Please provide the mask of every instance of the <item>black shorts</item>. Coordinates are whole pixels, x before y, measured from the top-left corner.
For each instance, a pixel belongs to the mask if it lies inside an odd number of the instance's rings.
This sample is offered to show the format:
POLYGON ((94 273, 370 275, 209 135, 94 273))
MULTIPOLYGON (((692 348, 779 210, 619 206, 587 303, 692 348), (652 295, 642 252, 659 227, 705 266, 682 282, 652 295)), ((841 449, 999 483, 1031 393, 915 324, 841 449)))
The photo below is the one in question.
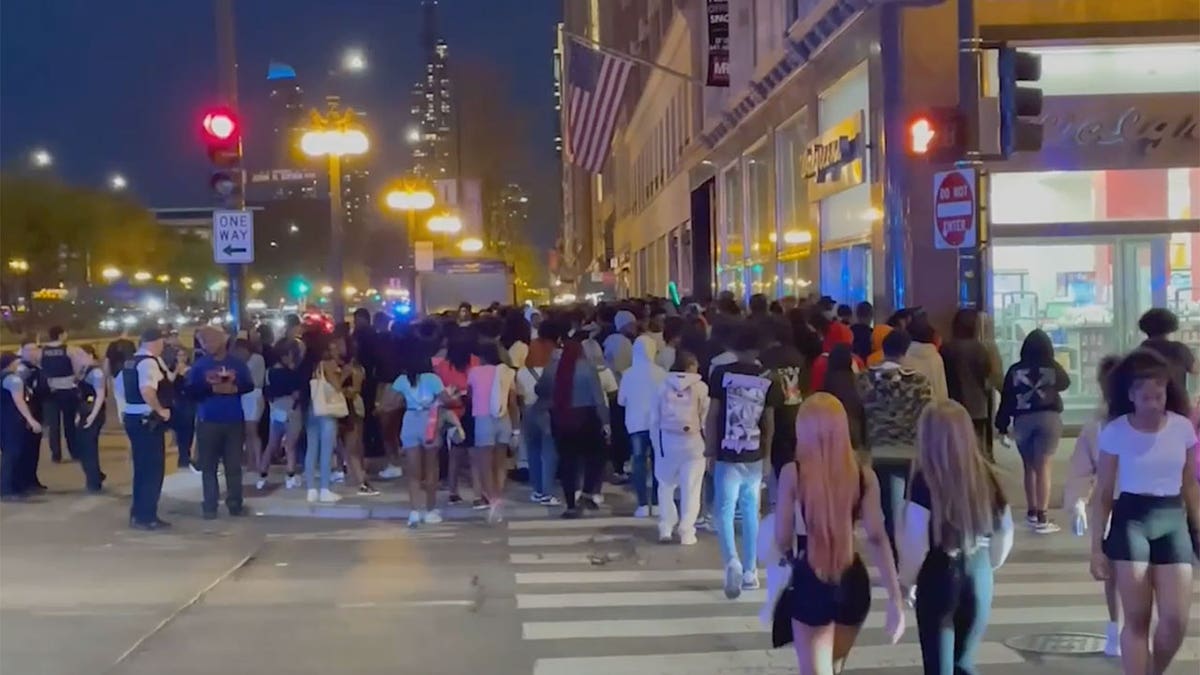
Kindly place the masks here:
MULTIPOLYGON (((791 616, 794 620, 807 626, 817 627, 833 624, 849 626, 861 626, 869 615, 871 600, 871 591, 869 574, 860 557, 856 555, 852 564, 843 574, 839 584, 827 583, 818 578, 806 558, 799 558, 793 566, 793 586, 791 616)), ((804 550, 803 541, 799 550, 804 550)))
POLYGON ((1155 565, 1186 564, 1192 562, 1194 557, 1185 509, 1180 496, 1157 496, 1138 494, 1122 493, 1114 504, 1109 530, 1103 542, 1103 551, 1110 560, 1117 561, 1145 562, 1155 565))

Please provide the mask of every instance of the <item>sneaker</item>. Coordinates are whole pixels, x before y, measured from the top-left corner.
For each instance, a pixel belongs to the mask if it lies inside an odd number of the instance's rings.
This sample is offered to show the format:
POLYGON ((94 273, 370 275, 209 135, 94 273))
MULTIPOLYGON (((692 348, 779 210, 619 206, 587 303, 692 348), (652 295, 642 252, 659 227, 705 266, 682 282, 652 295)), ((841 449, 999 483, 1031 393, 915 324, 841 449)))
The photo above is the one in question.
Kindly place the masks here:
POLYGON ((403 469, 397 466, 389 464, 389 465, 380 471, 378 475, 380 479, 393 479, 403 477, 403 469))
POLYGON ((604 497, 602 493, 598 493, 590 495, 584 495, 589 497, 595 504, 600 505, 604 503, 604 497))
POLYGON ((408 519, 408 528, 417 528, 421 524, 422 520, 421 512, 417 510, 411 510, 408 519))
POLYGON ((545 496, 541 493, 535 491, 531 493, 530 498, 531 503, 541 503, 545 496))
POLYGON ((624 473, 615 472, 611 476, 609 480, 610 484, 617 486, 624 485, 628 483, 630 479, 628 475, 624 473))
POLYGON ((578 519, 582 517, 582 511, 577 507, 575 508, 569 508, 564 511, 561 515, 561 519, 578 519))
POLYGON ((319 495, 319 501, 325 503, 335 503, 341 500, 341 496, 328 489, 321 489, 319 495))
POLYGON ((377 496, 381 494, 378 490, 366 483, 364 483, 358 488, 357 493, 358 496, 368 497, 377 496))
POLYGON ((1034 527, 1034 533, 1043 535, 1056 533, 1061 530, 1060 526, 1050 521, 1045 521, 1043 522, 1038 522, 1034 527))
POLYGON ((544 506, 556 506, 561 505, 562 502, 556 497, 552 495, 543 495, 539 503, 544 506))
POLYGON ((716 528, 715 523, 711 516, 707 515, 698 520, 696 527, 701 530, 712 533, 716 533, 716 528))
POLYGON ((596 502, 591 495, 583 495, 578 501, 579 509, 597 511, 599 508, 598 502, 596 502))
POLYGON ((190 468, 192 473, 196 475, 200 475, 202 472, 200 468, 195 464, 190 464, 190 468))
POLYGON ((439 524, 443 522, 443 518, 438 509, 434 509, 427 512, 424 517, 424 522, 427 524, 439 524))
POLYGON ((661 544, 668 544, 673 543, 673 535, 669 532, 666 533, 660 532, 658 536, 658 542, 661 544))
POLYGON ((449 504, 454 505, 459 504, 463 502, 462 496, 455 494, 449 495, 447 500, 449 504))
POLYGON ((742 590, 743 576, 743 570, 740 561, 736 560, 732 560, 727 565, 725 569, 724 588, 724 593, 727 599, 734 599, 739 598, 742 590))
POLYGON ((319 498, 319 493, 317 489, 307 489, 307 502, 317 502, 319 498))
POLYGON ((260 477, 255 484, 256 489, 261 490, 265 489, 268 483, 266 477, 260 477))
POLYGON ((1038 523, 1038 519, 1036 514, 1027 514, 1026 519, 1026 523, 1031 527, 1035 527, 1038 523))
POLYGON ((332 471, 330 475, 330 481, 333 483, 341 483, 345 481, 345 471, 332 471))
POLYGON ((299 488, 302 484, 301 477, 293 475, 286 478, 285 484, 285 488, 292 489, 299 488))
POLYGON ((487 518, 488 523, 495 524, 503 521, 502 502, 498 501, 490 505, 487 518))
POLYGON ((647 518, 651 516, 651 508, 648 506, 638 506, 634 513, 634 518, 647 518))
POLYGON ((680 533, 680 544, 684 546, 692 546, 697 544, 698 542, 696 535, 693 531, 692 533, 680 533))
POLYGON ((756 569, 744 572, 742 580, 742 590, 756 590, 760 588, 760 583, 758 574, 756 569))
POLYGON ((472 501, 472 508, 475 510, 484 510, 490 507, 488 500, 485 498, 480 498, 472 501))
POLYGON ((1106 632, 1106 640, 1104 652, 1108 657, 1119 657, 1121 654, 1120 637, 1120 625, 1116 622, 1108 622, 1106 632))

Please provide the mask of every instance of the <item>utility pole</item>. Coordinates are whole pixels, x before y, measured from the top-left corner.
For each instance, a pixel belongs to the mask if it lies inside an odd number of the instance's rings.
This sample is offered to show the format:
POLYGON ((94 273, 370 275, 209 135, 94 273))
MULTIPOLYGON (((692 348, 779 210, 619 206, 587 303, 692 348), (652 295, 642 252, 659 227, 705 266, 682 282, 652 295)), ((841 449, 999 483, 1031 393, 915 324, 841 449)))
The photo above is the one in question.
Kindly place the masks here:
MULTIPOLYGON (((328 156, 328 168, 330 188, 330 214, 331 232, 329 267, 332 287, 332 312, 335 326, 340 325, 346 320, 346 306, 344 292, 344 218, 342 199, 341 154, 332 151, 328 156)), ((328 111, 327 120, 336 120, 339 116, 340 98, 336 96, 326 97, 328 111)), ((353 118, 348 110, 345 118, 353 118)))
POLYGON ((958 48, 958 98, 963 122, 961 130, 964 137, 965 156, 956 164, 961 168, 974 169, 975 183, 971 187, 976 200, 975 219, 976 245, 958 249, 957 268, 959 305, 964 308, 983 309, 985 303, 983 274, 988 236, 983 225, 986 221, 980 187, 983 182, 979 127, 980 71, 981 42, 976 30, 974 0, 957 0, 958 48))
MULTIPOLYGON (((233 0, 215 0, 215 20, 217 44, 219 94, 222 103, 237 111, 237 70, 233 0)), ((232 326, 234 335, 241 330, 245 301, 243 265, 230 263, 227 267, 229 312, 232 317, 232 326)), ((233 210, 245 210, 245 175, 242 165, 242 148, 239 140, 237 151, 238 160, 235 169, 231 172, 235 182, 231 191, 223 199, 222 207, 233 210)))

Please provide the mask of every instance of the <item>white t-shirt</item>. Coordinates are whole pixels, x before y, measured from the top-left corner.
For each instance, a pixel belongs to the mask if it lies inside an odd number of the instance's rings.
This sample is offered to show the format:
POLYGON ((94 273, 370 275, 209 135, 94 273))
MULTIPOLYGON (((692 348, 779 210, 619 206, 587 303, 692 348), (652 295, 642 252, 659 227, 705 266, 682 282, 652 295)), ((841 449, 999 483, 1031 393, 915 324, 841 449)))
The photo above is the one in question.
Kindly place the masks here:
POLYGON ((1108 423, 1101 431, 1098 439, 1100 452, 1119 458, 1116 486, 1117 492, 1161 496, 1175 496, 1181 493, 1183 468, 1188 454, 1197 444, 1197 433, 1187 418, 1168 411, 1165 423, 1158 432, 1140 432, 1131 426, 1126 415, 1108 423))

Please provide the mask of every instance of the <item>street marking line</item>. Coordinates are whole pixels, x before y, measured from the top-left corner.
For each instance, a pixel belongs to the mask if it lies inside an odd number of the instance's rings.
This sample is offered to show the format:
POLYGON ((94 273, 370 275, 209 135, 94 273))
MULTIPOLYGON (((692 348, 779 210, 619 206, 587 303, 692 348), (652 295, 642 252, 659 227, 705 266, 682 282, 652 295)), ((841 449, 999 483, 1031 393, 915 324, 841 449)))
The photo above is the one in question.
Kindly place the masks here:
MULTIPOLYGON (((663 619, 623 619, 567 621, 535 621, 522 623, 522 639, 534 640, 682 637, 680 636, 758 633, 766 632, 756 616, 709 616, 663 619)), ((1075 624, 1102 624, 1107 622, 1108 614, 1106 605, 1081 605, 1075 606, 1019 607, 992 608, 988 626, 1008 625, 1075 624)), ((868 616, 863 628, 878 629, 884 627, 886 612, 873 611, 868 616)), ((1200 619, 1200 606, 1193 606, 1190 615, 1192 619, 1200 619)), ((915 626, 915 613, 908 611, 909 625, 915 626)))
POLYGON ((652 528, 657 527, 659 521, 655 518, 616 517, 598 517, 579 520, 545 520, 509 521, 508 526, 509 531, 532 531, 594 529, 606 527, 643 527, 652 528))
POLYGON ((767 596, 765 590, 745 591, 735 601, 728 600, 721 589, 715 588, 711 590, 695 590, 636 592, 556 593, 536 594, 516 594, 517 609, 550 609, 619 607, 678 606, 716 604, 762 604, 767 596))
POLYGON ((618 555, 609 553, 598 555, 590 553, 558 552, 549 552, 547 553, 511 553, 509 556, 511 564, 524 565, 541 565, 545 564, 568 565, 593 565, 596 558, 607 558, 607 562, 613 562, 622 558, 618 555))
POLYGON ((509 536, 508 545, 515 547, 546 546, 566 546, 597 543, 609 543, 632 540, 632 535, 624 534, 613 535, 609 534, 580 534, 576 535, 517 536, 509 536))
MULTIPOLYGON (((663 675, 757 675, 768 672, 795 672, 796 656, 791 648, 770 650, 765 647, 761 649, 720 652, 551 658, 537 659, 533 669, 533 675, 663 675)), ((847 660, 847 669, 852 671, 874 669, 922 667, 920 644, 902 643, 895 645, 855 646, 847 660)), ((1010 665, 1024 662, 1024 658, 1017 652, 998 642, 980 643, 976 656, 977 665, 1010 665)))

